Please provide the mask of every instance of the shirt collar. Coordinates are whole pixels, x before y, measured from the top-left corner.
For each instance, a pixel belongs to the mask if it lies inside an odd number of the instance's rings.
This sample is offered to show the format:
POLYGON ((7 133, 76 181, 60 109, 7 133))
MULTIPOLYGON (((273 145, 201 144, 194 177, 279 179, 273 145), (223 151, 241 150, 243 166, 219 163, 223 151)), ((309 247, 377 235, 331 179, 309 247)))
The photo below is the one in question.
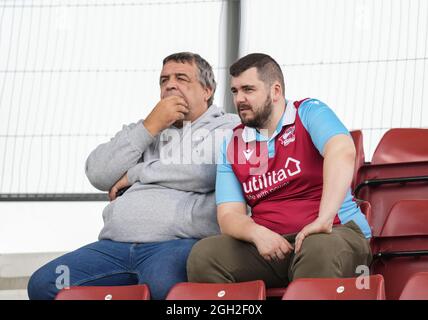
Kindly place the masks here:
MULTIPOLYGON (((279 124, 275 132, 272 136, 271 139, 275 137, 281 130, 284 126, 294 123, 295 121, 297 110, 294 105, 294 101, 286 101, 286 107, 284 113, 281 118, 279 123, 282 123, 280 127, 279 124)), ((250 142, 255 140, 259 140, 258 137, 264 137, 259 134, 255 128, 253 128, 245 126, 242 132, 242 138, 245 143, 250 142)))

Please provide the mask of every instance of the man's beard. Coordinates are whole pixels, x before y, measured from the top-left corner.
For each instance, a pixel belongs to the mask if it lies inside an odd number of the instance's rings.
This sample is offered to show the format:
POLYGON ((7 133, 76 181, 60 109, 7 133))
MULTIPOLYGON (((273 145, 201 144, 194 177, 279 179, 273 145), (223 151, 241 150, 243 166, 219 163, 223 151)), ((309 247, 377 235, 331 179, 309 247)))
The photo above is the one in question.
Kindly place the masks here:
MULTIPOLYGON (((239 117, 241 118, 241 122, 246 126, 256 128, 264 128, 270 118, 273 109, 272 100, 270 95, 269 94, 261 108, 257 108, 257 111, 254 111, 254 107, 250 109, 253 111, 254 117, 251 119, 246 120, 241 116, 241 112, 238 112, 239 117)), ((246 106, 247 107, 251 107, 248 105, 242 104, 238 107, 246 106)))

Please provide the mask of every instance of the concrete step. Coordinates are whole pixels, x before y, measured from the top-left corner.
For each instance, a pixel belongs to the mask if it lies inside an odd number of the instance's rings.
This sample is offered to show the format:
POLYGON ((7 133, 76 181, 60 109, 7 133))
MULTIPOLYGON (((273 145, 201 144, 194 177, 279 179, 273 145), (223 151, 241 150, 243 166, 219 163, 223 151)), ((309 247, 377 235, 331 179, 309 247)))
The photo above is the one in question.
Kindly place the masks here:
POLYGON ((44 252, 42 253, 30 253, 8 254, 0 254, 0 291, 15 290, 22 290, 26 289, 30 276, 38 269, 45 264, 64 254, 66 252, 44 252))
POLYGON ((27 300, 29 299, 26 290, 20 289, 22 290, 0 290, 0 300, 27 300))

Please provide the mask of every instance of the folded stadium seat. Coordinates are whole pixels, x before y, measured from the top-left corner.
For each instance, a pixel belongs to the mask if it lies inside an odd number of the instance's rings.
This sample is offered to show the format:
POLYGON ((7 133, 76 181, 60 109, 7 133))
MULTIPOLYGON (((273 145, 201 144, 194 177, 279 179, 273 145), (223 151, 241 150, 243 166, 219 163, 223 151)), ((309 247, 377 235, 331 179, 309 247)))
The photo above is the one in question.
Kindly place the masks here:
POLYGON ((354 199, 356 202, 361 211, 369 222, 372 220, 372 213, 371 204, 367 201, 362 200, 358 199, 354 199))
POLYGON ((356 150, 356 159, 354 169, 354 173, 351 187, 353 191, 354 190, 356 186, 357 180, 357 174, 359 169, 364 165, 365 159, 363 140, 363 135, 361 130, 352 130, 354 131, 350 131, 351 136, 354 142, 354 143, 356 150))
MULTIPOLYGON (((286 289, 286 287, 279 287, 277 288, 270 288, 266 289, 266 294, 267 298, 273 300, 277 299, 281 299, 285 293, 286 289)), ((356 201, 362 212, 366 217, 369 222, 371 219, 371 206, 369 202, 357 199, 356 201)))
POLYGON ((428 161, 415 163, 382 165, 380 166, 365 165, 360 169, 359 174, 364 175, 363 182, 358 185, 354 193, 354 197, 370 202, 372 209, 372 214, 371 225, 374 236, 378 236, 393 205, 399 200, 424 199, 428 199, 428 161))
POLYGON ((428 129, 412 128, 395 128, 387 131, 382 138, 377 147, 372 157, 371 164, 401 163, 410 162, 428 161, 428 129))
POLYGON ((371 276, 348 278, 302 278, 292 281, 287 288, 285 293, 282 299, 285 300, 385 300, 385 296, 384 281, 382 275, 371 275, 371 276))
POLYGON ((372 226, 374 235, 378 236, 392 207, 397 200, 412 199, 428 199, 428 129, 404 129, 400 128, 387 131, 379 143, 373 155, 372 162, 361 166, 357 175, 357 185, 354 191, 355 198, 356 197, 370 202, 372 207, 372 226))
POLYGON ((419 272, 414 274, 413 274, 407 282, 400 296, 399 300, 428 300, 428 272, 419 272))
POLYGON ((266 300, 266 291, 264 282, 260 280, 236 283, 195 283, 185 282, 176 284, 167 295, 166 300, 266 300))
POLYGON ((391 210, 379 235, 372 237, 372 247, 374 259, 370 267, 372 273, 382 274, 385 280, 386 298, 393 300, 398 299, 407 281, 415 273, 423 271, 428 271, 428 200, 401 200, 396 203, 391 210))
POLYGON ((150 294, 149 287, 144 284, 140 285, 120 286, 71 286, 70 288, 62 289, 56 296, 55 300, 150 300, 150 294))

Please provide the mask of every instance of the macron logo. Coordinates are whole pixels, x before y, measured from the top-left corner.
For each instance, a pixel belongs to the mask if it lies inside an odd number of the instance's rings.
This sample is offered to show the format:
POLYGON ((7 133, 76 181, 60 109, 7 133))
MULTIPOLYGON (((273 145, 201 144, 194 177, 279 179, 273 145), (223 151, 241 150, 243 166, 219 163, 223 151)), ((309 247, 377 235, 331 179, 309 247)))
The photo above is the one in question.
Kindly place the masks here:
POLYGON ((254 149, 252 150, 248 149, 243 151, 245 157, 247 161, 249 160, 254 151, 254 149))

